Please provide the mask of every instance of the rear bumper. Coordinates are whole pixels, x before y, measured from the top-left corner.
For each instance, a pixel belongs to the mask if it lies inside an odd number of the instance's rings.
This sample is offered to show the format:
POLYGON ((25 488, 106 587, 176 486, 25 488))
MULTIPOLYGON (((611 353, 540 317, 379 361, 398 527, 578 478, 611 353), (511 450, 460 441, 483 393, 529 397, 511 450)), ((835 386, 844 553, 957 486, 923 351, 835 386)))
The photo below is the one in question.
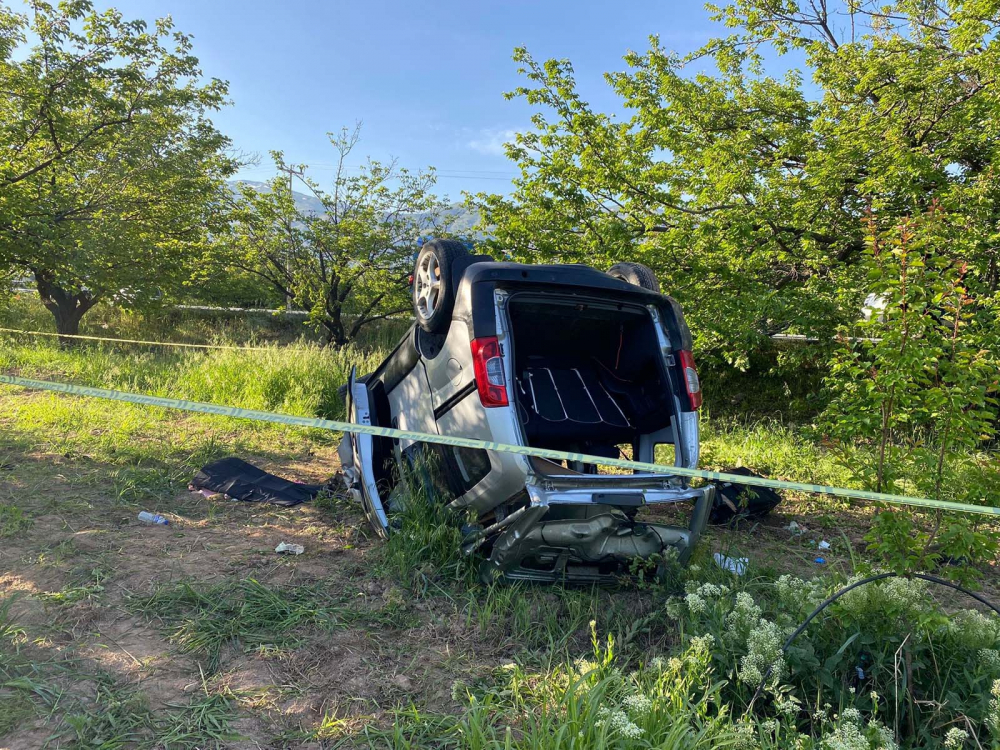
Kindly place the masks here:
POLYGON ((530 476, 526 487, 533 504, 544 505, 573 504, 600 504, 614 506, 646 505, 690 501, 697 501, 703 497, 706 488, 689 488, 681 478, 657 475, 536 475, 530 476))
MULTIPOLYGON (((706 527, 715 492, 712 485, 700 488, 659 488, 621 487, 622 477, 611 477, 618 483, 600 490, 590 481, 587 486, 565 487, 527 485, 530 503, 506 519, 496 538, 490 555, 483 568, 484 579, 594 581, 617 577, 636 559, 654 559, 672 550, 681 563, 686 563, 706 527), (613 506, 632 504, 638 498, 640 504, 694 500, 694 506, 688 527, 637 522, 613 510, 613 506), (559 507, 585 510, 582 518, 566 518, 552 510, 559 507)), ((644 477, 631 478, 637 483, 650 481, 644 477)), ((670 480, 661 477, 661 484, 670 480)))

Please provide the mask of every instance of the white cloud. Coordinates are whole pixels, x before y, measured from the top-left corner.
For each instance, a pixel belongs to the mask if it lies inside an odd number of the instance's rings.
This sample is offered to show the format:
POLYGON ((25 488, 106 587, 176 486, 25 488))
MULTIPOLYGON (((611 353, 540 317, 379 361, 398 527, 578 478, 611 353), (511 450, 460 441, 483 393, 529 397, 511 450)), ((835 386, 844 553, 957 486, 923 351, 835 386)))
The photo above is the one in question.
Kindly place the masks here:
POLYGON ((505 155, 504 144, 514 139, 517 132, 511 129, 493 128, 485 128, 480 130, 478 136, 467 143, 468 147, 478 152, 489 155, 505 155))

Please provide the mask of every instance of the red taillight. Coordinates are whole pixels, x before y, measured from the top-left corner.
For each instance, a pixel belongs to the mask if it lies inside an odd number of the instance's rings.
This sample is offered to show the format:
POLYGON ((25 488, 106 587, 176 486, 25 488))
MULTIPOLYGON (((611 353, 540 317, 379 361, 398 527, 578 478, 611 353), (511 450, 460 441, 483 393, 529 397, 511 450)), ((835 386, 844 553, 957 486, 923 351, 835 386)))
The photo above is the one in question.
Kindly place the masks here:
POLYGON ((692 410, 696 410, 702 405, 702 396, 699 379, 696 366, 691 352, 686 350, 680 350, 679 355, 687 392, 689 396, 692 410))
POLYGON ((484 407, 499 407, 508 405, 508 398, 503 363, 502 352, 497 337, 485 337, 474 339, 471 344, 475 380, 481 402, 484 407))

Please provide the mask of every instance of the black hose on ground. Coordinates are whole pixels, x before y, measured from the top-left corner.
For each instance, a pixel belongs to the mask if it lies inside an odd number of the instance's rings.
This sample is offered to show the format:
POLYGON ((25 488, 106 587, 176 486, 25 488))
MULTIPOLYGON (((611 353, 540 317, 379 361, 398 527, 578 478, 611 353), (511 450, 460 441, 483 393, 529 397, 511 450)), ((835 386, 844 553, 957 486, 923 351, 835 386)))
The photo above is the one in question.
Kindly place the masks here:
MULTIPOLYGON (((787 639, 780 652, 784 655, 791 643, 803 632, 813 619, 832 603, 850 591, 861 586, 877 581, 893 577, 916 578, 954 589, 969 596, 993 610, 996 614, 1000 615, 1000 608, 982 596, 950 581, 926 574, 917 573, 903 574, 889 572, 871 576, 855 582, 841 589, 825 600, 812 611, 805 620, 787 639)), ((746 710, 744 716, 751 711, 755 702, 760 695, 773 670, 773 663, 767 669, 746 710)))

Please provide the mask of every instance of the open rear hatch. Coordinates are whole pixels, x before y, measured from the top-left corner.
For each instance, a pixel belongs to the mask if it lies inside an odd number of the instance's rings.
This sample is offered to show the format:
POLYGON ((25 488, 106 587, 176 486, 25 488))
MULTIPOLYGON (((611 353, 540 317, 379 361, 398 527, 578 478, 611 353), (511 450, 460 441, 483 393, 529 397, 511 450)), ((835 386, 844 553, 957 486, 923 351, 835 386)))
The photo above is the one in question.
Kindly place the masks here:
MULTIPOLYGON (((670 340, 662 316, 671 311, 597 297, 527 293, 512 294, 506 303, 509 333, 507 356, 511 357, 512 400, 525 445, 589 455, 691 466, 697 464, 697 406, 687 388, 685 365, 670 340)), ((533 457, 528 487, 529 505, 497 536, 485 573, 514 579, 595 581, 622 574, 636 558, 653 558, 671 548, 684 559, 705 526, 713 495, 711 487, 692 488, 683 476, 655 473, 609 473, 592 464, 569 460, 559 463, 533 457), (646 504, 695 501, 689 528, 636 521, 637 511, 646 504)))

